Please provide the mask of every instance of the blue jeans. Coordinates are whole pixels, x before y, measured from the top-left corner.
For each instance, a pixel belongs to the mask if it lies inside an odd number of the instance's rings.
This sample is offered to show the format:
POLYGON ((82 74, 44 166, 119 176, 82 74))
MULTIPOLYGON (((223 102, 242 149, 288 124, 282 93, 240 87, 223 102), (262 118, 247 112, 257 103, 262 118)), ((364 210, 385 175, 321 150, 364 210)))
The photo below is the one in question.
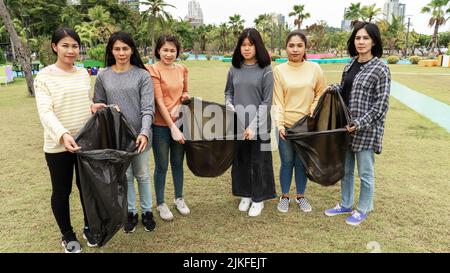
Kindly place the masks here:
POLYGON ((345 174, 341 182, 341 206, 352 209, 354 201, 354 175, 355 157, 356 159, 359 176, 361 182, 359 200, 357 210, 365 214, 373 210, 373 200, 375 180, 374 177, 374 152, 371 148, 370 150, 365 150, 358 152, 347 151, 345 166, 345 174))
POLYGON ((135 177, 138 183, 138 187, 140 198, 140 202, 142 213, 149 212, 152 210, 152 198, 150 182, 150 172, 149 168, 150 160, 150 150, 148 147, 145 151, 137 155, 133 158, 129 167, 127 170, 126 174, 128 182, 128 190, 127 194, 128 204, 128 212, 132 212, 135 214, 137 213, 136 204, 136 195, 134 185, 134 179, 135 177))
MULTIPOLYGON (((305 174, 303 165, 298 157, 297 153, 294 148, 292 141, 288 140, 283 140, 280 136, 279 141, 279 153, 281 162, 280 173, 280 182, 283 195, 289 193, 294 169, 295 167, 295 178, 297 194, 303 195, 305 193, 307 181, 307 178, 305 174)), ((276 133, 279 134, 278 129, 276 133)))
POLYGON ((184 149, 183 145, 177 142, 172 139, 170 129, 164 126, 159 126, 153 125, 153 141, 152 143, 155 162, 155 169, 154 176, 155 190, 157 205, 159 205, 165 202, 164 195, 167 170, 168 170, 169 156, 170 151, 170 161, 175 192, 175 198, 179 198, 183 197, 183 182, 184 178, 183 171, 184 149))

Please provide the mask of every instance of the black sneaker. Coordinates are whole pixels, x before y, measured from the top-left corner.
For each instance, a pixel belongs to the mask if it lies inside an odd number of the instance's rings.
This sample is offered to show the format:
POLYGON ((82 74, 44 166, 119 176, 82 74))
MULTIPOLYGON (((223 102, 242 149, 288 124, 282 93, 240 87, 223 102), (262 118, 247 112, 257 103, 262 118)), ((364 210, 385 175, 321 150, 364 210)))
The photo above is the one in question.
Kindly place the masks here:
POLYGON ((81 253, 82 251, 81 245, 80 244, 76 237, 75 233, 72 234, 74 235, 68 236, 66 239, 63 235, 62 239, 62 243, 61 243, 64 249, 65 253, 81 253))
POLYGON ((156 224, 156 223, 153 218, 153 213, 151 212, 147 212, 144 214, 142 214, 142 222, 144 226, 144 230, 147 231, 151 231, 155 230, 156 224))
POLYGON ((131 233, 135 231, 136 230, 136 226, 138 223, 138 214, 134 214, 131 212, 129 212, 127 218, 127 222, 124 226, 124 228, 123 228, 125 233, 131 233))
POLYGON ((98 245, 98 243, 95 237, 93 236, 88 227, 84 227, 83 232, 83 237, 86 241, 88 246, 91 247, 97 247, 98 245))

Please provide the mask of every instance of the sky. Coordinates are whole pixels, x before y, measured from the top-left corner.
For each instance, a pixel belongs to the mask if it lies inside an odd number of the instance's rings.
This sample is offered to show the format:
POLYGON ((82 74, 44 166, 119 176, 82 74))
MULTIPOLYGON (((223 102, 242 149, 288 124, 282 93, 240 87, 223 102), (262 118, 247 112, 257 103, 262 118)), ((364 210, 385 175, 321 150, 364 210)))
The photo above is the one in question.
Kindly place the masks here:
MULTIPOLYGON (((285 15, 286 20, 289 25, 293 27, 294 17, 288 17, 288 13, 292 11, 294 5, 302 4, 305 5, 305 10, 311 14, 310 18, 304 21, 303 26, 311 25, 321 20, 324 20, 331 26, 340 28, 343 17, 345 7, 349 7, 351 3, 361 2, 361 5, 370 5, 375 4, 382 9, 386 0, 198 0, 202 9, 204 18, 204 23, 209 24, 219 24, 228 21, 229 16, 236 14, 240 14, 245 21, 245 27, 249 27, 254 25, 253 21, 259 14, 276 12, 285 15)), ((411 16, 411 24, 410 29, 425 34, 432 34, 433 29, 428 27, 429 15, 420 13, 421 8, 430 2, 430 0, 400 0, 400 3, 406 4, 406 17, 411 16)), ((176 18, 180 17, 183 18, 188 14, 188 4, 189 0, 165 0, 166 3, 174 5, 177 8, 167 8, 166 10, 176 18)), ((450 21, 443 27, 441 27, 441 31, 450 31, 450 21)))

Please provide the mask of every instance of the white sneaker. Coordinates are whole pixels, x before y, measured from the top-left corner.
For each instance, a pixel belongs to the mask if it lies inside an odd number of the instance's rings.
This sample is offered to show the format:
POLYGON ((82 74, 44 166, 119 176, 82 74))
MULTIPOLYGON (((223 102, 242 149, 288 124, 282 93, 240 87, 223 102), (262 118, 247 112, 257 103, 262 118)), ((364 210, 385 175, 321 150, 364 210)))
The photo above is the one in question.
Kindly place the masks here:
POLYGON ((253 202, 248 214, 248 215, 253 217, 256 216, 260 215, 262 210, 264 207, 264 202, 253 202))
POLYGON ((251 203, 251 198, 243 197, 240 202, 239 206, 239 210, 244 212, 249 210, 251 203))
POLYGON ((177 209, 180 213, 180 214, 184 215, 188 215, 190 212, 190 210, 185 203, 184 199, 182 198, 178 198, 174 200, 174 204, 175 204, 177 209))
POLYGON ((158 205, 156 209, 158 211, 161 218, 166 221, 171 221, 173 219, 173 215, 172 213, 166 204, 167 203, 163 203, 159 205, 158 205))

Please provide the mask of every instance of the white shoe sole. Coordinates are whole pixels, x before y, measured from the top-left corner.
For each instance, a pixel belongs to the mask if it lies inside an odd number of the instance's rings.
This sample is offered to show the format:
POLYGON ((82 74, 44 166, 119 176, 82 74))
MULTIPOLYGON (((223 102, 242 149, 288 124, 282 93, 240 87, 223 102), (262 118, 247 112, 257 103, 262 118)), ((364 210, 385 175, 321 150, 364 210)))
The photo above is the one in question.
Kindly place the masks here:
POLYGON ((173 216, 166 218, 162 217, 159 213, 160 218, 165 221, 172 221, 174 217, 173 216))
POLYGON ((82 253, 82 249, 80 245, 80 249, 75 252, 71 252, 67 251, 67 250, 63 242, 61 242, 62 247, 64 248, 64 252, 67 253, 82 253))
POLYGON ((353 226, 359 226, 361 223, 362 222, 358 223, 354 223, 346 221, 347 224, 353 226))
POLYGON ((99 245, 97 244, 90 244, 88 240, 87 239, 87 238, 83 232, 82 236, 86 241, 86 242, 89 247, 96 247, 99 245))
POLYGON ((279 208, 280 207, 277 207, 278 211, 282 213, 287 213, 289 209, 284 210, 279 208))
POLYGON ((331 217, 339 215, 347 214, 351 214, 351 212, 337 213, 330 213, 324 212, 325 215, 331 217))
POLYGON ((125 229, 123 229, 124 233, 131 233, 135 232, 136 228, 135 226, 131 231, 125 231, 125 229))

